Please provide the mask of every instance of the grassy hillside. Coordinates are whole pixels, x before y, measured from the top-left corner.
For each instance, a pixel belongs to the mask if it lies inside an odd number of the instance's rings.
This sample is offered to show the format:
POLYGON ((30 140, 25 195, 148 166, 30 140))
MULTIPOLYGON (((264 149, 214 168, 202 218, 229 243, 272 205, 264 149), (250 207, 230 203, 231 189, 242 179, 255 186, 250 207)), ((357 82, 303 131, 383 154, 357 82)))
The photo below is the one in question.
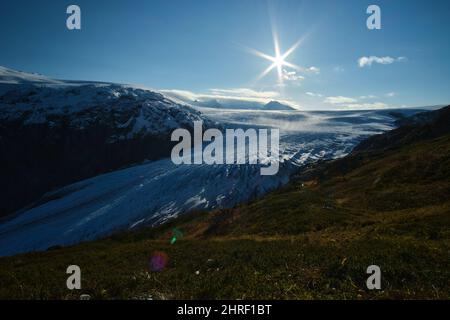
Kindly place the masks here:
MULTIPOLYGON (((302 172, 287 186, 253 202, 228 210, 192 213, 156 229, 145 228, 133 233, 124 233, 102 240, 66 248, 56 248, 43 253, 35 253, 0 259, 0 298, 53 299, 78 299, 81 293, 87 293, 98 299, 123 298, 142 298, 165 299, 179 298, 230 299, 310 299, 435 298, 450 299, 450 134, 445 130, 433 135, 425 135, 389 146, 390 140, 382 136, 373 139, 384 139, 383 148, 361 148, 344 159, 316 165, 302 172), (82 290, 75 292, 67 290, 65 269, 72 263, 82 268, 82 290), (366 268, 374 263, 382 269, 382 290, 372 291, 366 289, 366 268), (164 252, 168 258, 167 266, 159 273, 149 270, 149 259, 155 251, 164 252), (182 232, 183 236, 171 243, 174 228, 182 232)), ((400 136, 415 136, 416 127, 412 127, 400 136)), ((376 140, 365 145, 380 145, 376 140)))

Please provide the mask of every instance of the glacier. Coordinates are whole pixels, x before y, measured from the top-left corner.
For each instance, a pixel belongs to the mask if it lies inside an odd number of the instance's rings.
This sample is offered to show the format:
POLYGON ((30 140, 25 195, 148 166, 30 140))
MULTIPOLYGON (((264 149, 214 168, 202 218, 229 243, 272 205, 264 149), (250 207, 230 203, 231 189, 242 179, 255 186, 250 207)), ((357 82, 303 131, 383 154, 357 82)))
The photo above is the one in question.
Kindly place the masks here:
POLYGON ((385 111, 336 112, 228 111, 207 110, 206 115, 220 122, 226 127, 261 126, 271 126, 281 128, 280 144, 281 164, 279 173, 274 176, 261 176, 258 165, 174 165, 169 158, 146 163, 94 177, 71 185, 45 195, 35 206, 23 210, 0 225, 0 255, 10 255, 25 252, 44 250, 57 245, 69 245, 100 238, 121 230, 131 229, 145 225, 158 225, 192 210, 227 208, 261 195, 288 182, 290 175, 303 165, 322 159, 338 158, 348 154, 357 143, 366 137, 393 128, 395 119, 385 111))

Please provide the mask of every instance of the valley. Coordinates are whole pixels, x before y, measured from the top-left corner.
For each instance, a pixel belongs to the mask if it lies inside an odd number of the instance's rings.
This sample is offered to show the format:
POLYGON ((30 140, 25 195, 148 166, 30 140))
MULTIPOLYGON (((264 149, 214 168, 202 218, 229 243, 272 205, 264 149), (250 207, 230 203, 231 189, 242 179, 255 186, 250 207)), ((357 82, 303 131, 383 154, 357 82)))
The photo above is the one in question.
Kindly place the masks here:
POLYGON ((289 183, 261 198, 226 209, 194 211, 157 227, 127 231, 100 240, 63 248, 54 248, 45 252, 20 255, 0 259, 0 298, 62 299, 79 299, 79 294, 86 293, 97 299, 448 299, 450 295, 448 283, 450 266, 448 253, 450 249, 449 234, 450 215, 449 188, 450 166, 449 107, 430 123, 400 128, 372 138, 344 158, 311 165, 291 178, 289 183), (68 291, 65 287, 65 268, 74 262, 83 269, 83 289, 79 292, 68 291), (367 267, 374 264, 380 266, 382 274, 381 290, 368 290, 365 284, 367 267), (156 273, 148 269, 148 262, 154 251, 165 253, 168 261, 164 269, 156 273), (184 235, 174 243, 171 242, 174 227, 184 235), (376 148, 377 142, 389 138, 390 144, 384 143, 383 149, 376 148))

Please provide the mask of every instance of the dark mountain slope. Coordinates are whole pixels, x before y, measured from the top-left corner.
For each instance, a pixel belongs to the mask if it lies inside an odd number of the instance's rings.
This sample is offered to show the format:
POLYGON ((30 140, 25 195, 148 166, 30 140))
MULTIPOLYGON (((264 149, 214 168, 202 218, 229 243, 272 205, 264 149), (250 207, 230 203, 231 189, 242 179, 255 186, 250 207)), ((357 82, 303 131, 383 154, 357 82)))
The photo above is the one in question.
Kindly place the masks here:
POLYGON ((180 127, 192 130, 193 121, 202 120, 206 126, 211 126, 212 122, 202 116, 201 113, 189 107, 177 104, 158 93, 129 86, 109 83, 79 82, 55 80, 38 75, 24 73, 0 67, 0 175, 2 182, 0 193, 0 218, 16 211, 35 201, 48 192, 63 186, 110 171, 148 160, 153 160, 170 155, 173 144, 170 140, 170 135, 173 130, 180 127))
POLYGON ((450 106, 448 106, 438 110, 429 112, 422 112, 410 117, 397 121, 397 124, 401 127, 381 135, 376 135, 362 142, 355 148, 355 152, 362 151, 375 151, 396 148, 412 143, 418 142, 423 140, 435 138, 450 133, 450 106))
POLYGON ((394 142, 392 146, 361 148, 344 159, 318 164, 303 171, 287 186, 259 200, 228 210, 190 214, 156 229, 146 229, 68 248, 55 249, 45 253, 24 255, 0 259, 0 297, 39 298, 77 298, 80 293, 88 293, 97 298, 256 298, 323 299, 398 298, 450 298, 450 227, 450 133, 437 134, 433 132, 442 120, 438 118, 427 127, 421 125, 388 133, 393 139, 380 136, 376 138, 394 142), (65 287, 65 267, 75 263, 83 267, 83 292, 69 292, 65 287), (382 291, 366 290, 366 268, 373 264, 380 266, 382 273, 382 291), (152 272, 148 267, 149 259, 155 251, 164 252, 168 259, 166 267, 160 272, 152 272), (397 141, 409 141, 401 145, 397 141), (414 142, 412 136, 420 137, 414 142))

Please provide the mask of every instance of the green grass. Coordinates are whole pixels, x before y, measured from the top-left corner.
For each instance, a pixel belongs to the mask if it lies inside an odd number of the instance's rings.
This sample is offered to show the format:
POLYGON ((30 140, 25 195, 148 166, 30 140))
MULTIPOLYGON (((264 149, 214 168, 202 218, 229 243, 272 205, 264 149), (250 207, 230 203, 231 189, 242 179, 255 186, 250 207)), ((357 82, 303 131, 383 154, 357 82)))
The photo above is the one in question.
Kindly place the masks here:
POLYGON ((154 299, 314 299, 431 298, 449 298, 449 282, 448 243, 443 247, 431 241, 415 241, 386 238, 362 238, 356 241, 316 241, 302 237, 294 239, 252 240, 185 240, 171 246, 167 241, 148 240, 135 243, 118 243, 107 241, 36 255, 12 258, 2 262, 0 297, 24 299, 77 299, 80 293, 87 293, 98 299, 122 299, 150 297, 154 299), (65 288, 65 268, 71 264, 78 264, 82 269, 82 291, 73 293, 65 288), (366 267, 377 263, 382 269, 382 291, 370 291, 365 289, 366 267), (147 261, 154 250, 167 252, 169 259, 167 268, 161 272, 149 272, 147 261))

